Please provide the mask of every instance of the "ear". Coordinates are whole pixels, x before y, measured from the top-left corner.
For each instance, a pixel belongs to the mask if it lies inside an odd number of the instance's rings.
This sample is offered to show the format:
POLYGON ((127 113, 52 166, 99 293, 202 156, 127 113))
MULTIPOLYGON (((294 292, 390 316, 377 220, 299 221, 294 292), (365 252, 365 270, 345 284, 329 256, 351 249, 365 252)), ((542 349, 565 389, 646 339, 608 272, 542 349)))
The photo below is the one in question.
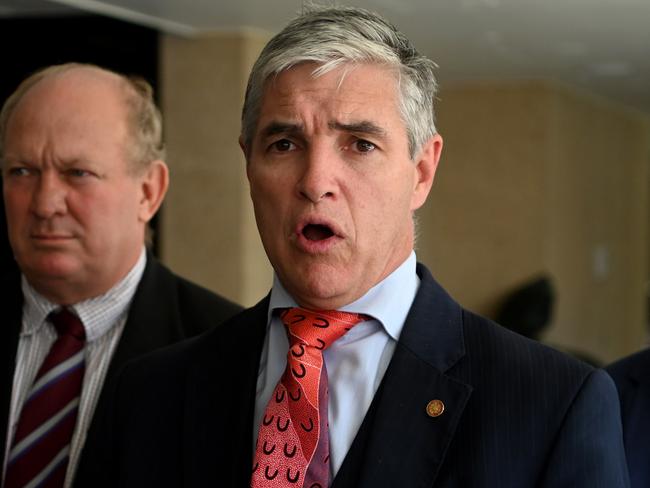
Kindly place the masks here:
POLYGON ((422 206, 426 200, 431 188, 441 155, 443 144, 443 138, 438 134, 434 134, 423 146, 415 162, 416 167, 414 185, 414 190, 412 195, 411 210, 414 211, 422 206))
POLYGON ((162 160, 154 160, 149 166, 141 177, 139 182, 142 191, 141 196, 140 203, 139 219, 143 222, 147 222, 155 215, 161 204, 167 191, 169 183, 169 174, 167 166, 162 160))
POLYGON ((243 154, 244 158, 246 162, 246 171, 247 177, 250 182, 249 168, 248 159, 249 149, 245 144, 244 138, 240 135, 238 142, 243 154))

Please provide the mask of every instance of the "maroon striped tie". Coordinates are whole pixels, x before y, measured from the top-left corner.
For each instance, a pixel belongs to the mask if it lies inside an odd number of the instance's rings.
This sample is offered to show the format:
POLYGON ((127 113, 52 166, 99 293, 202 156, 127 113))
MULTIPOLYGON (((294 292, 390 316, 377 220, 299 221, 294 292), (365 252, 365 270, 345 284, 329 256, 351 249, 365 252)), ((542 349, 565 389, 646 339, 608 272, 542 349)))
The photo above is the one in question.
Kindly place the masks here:
POLYGON ((35 487, 63 487, 69 458, 70 444, 75 427, 84 372, 84 357, 85 331, 79 318, 65 308, 49 315, 48 319, 56 328, 58 336, 40 368, 24 402, 9 455, 5 479, 4 488, 35 487))

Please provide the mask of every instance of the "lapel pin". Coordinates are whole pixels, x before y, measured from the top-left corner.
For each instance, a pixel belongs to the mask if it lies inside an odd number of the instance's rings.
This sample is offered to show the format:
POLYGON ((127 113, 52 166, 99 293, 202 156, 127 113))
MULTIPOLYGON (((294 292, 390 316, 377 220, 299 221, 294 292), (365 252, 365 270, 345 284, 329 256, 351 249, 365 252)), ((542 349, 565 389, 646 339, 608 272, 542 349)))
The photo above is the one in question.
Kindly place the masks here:
POLYGON ((426 411, 429 416, 434 418, 440 416, 444 411, 445 407, 442 401, 438 399, 434 399, 429 402, 426 407, 426 411))

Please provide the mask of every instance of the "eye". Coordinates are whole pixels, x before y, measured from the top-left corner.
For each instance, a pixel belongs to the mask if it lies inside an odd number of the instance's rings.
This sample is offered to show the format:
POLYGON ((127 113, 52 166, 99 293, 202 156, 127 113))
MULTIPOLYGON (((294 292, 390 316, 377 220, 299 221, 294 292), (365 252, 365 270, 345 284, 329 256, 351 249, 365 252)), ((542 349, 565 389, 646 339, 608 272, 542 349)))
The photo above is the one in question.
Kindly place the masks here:
POLYGON ((295 149, 295 144, 290 141, 291 140, 285 139, 281 139, 274 142, 270 145, 270 150, 278 152, 286 152, 295 149))
POLYGON ((357 152, 364 153, 372 152, 377 147, 373 143, 363 139, 358 139, 360 140, 355 141, 353 145, 357 152))
POLYGON ((22 167, 17 166, 8 168, 7 172, 8 176, 12 177, 16 177, 29 176, 31 173, 30 169, 26 167, 22 167))
POLYGON ((88 171, 81 169, 77 168, 73 168, 66 171, 67 175, 72 177, 75 178, 82 178, 87 177, 92 175, 92 173, 88 171))
POLYGON ((12 166, 7 169, 7 179, 12 178, 21 178, 21 179, 29 177, 35 175, 37 171, 35 169, 24 166, 12 166))

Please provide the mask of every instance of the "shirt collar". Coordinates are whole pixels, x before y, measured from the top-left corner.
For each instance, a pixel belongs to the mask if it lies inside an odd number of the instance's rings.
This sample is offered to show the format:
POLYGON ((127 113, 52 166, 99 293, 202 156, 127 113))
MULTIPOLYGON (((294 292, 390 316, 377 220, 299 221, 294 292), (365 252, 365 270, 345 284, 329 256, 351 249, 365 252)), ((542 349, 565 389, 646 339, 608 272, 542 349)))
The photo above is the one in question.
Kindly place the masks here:
MULTIPOLYGON (((379 322, 385 330, 394 340, 398 340, 399 336, 420 284, 416 271, 416 256, 413 250, 408 258, 386 278, 374 286, 359 299, 339 309, 345 311, 365 314, 371 316, 379 322)), ((286 290, 274 272, 273 287, 271 293, 268 314, 268 322, 270 323, 274 310, 279 308, 298 307, 297 303, 286 290)))
MULTIPOLYGON (((82 321, 86 332, 87 341, 92 341, 100 337, 110 329, 127 311, 142 276, 146 263, 146 253, 143 246, 139 259, 126 276, 104 294, 75 304, 70 307, 82 321)), ((50 301, 34 289, 28 282, 23 273, 21 277, 21 285, 24 298, 22 335, 30 335, 36 333, 43 327, 50 312, 61 306, 50 301)))

